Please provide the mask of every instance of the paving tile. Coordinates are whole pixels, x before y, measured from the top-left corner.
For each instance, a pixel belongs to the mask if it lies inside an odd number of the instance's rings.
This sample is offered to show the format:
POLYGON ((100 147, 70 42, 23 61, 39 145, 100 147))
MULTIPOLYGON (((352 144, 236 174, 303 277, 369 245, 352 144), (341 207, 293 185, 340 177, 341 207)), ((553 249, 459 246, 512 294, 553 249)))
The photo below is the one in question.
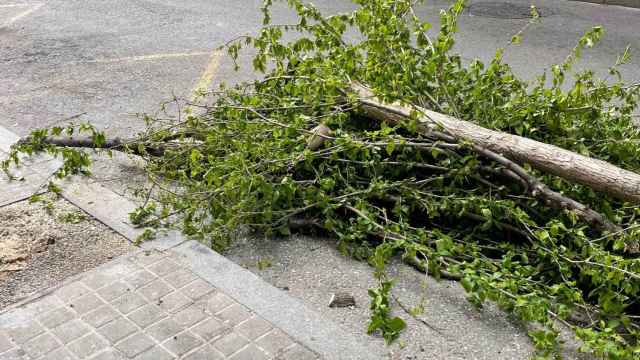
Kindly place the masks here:
POLYGON ((192 303, 193 301, 187 297, 183 295, 178 291, 173 292, 157 300, 156 304, 166 312, 174 312, 192 303))
POLYGON ((119 317, 112 321, 97 329, 97 332, 103 336, 112 343, 116 343, 118 341, 135 332, 137 328, 132 322, 127 319, 123 317, 119 317))
POLYGON ((294 344, 294 341, 285 333, 278 329, 274 329, 273 331, 255 341, 256 345, 257 345, 264 350, 270 355, 274 356, 285 349, 294 344))
POLYGON ((26 353, 23 349, 19 348, 16 348, 2 354, 2 360, 26 360, 26 353))
POLYGON ((251 317, 251 313, 245 308, 241 305, 236 303, 228 307, 217 314, 215 314, 227 324, 233 326, 237 325, 251 317))
POLYGON ((161 308, 156 305, 152 304, 148 304, 128 315, 128 318, 134 322, 143 329, 150 325, 164 317, 168 316, 161 308))
POLYGON ((69 303, 69 307, 73 308, 75 312, 81 315, 91 311, 105 304, 105 303, 94 294, 90 293, 73 300, 69 303))
POLYGON ((39 320, 46 328, 52 329, 74 318, 76 314, 67 307, 62 307, 57 309, 56 309, 42 315, 39 320))
POLYGON ((127 314, 140 307, 146 304, 146 300, 136 293, 128 292, 122 296, 112 301, 111 304, 119 311, 124 314, 127 314))
POLYGON ((54 295, 49 295, 39 299, 26 305, 25 308, 34 314, 34 316, 38 316, 53 309, 61 307, 64 305, 63 301, 58 297, 54 295))
POLYGON ((170 337, 174 336, 184 330, 184 327, 180 326, 176 321, 171 318, 166 318, 151 326, 145 330, 145 333, 149 335, 157 341, 161 342, 165 340, 170 337))
POLYGON ((150 301, 155 301, 168 294, 174 290, 163 281, 158 279, 138 289, 138 292, 150 301))
POLYGON ((212 347, 207 345, 184 357, 184 360, 223 360, 226 358, 222 354, 212 347))
POLYGON ((165 281, 175 288, 180 288, 189 283, 199 278, 196 275, 189 271, 182 269, 172 273, 168 274, 163 277, 165 281))
POLYGON ((86 314, 82 318, 82 320, 95 328, 99 327, 108 322, 114 319, 119 316, 118 312, 109 305, 104 305, 86 314))
POLYGON ((86 336, 76 340, 67 345, 67 348, 72 352, 78 357, 82 359, 86 358, 90 356, 99 352, 107 347, 108 345, 105 340, 104 340, 94 333, 90 333, 90 334, 86 336))
POLYGON ((229 356, 241 349, 249 343, 249 341, 237 333, 232 332, 213 342, 213 346, 218 350, 225 356, 229 356))
POLYGON ((135 360, 169 360, 176 358, 168 352, 162 348, 158 346, 156 346, 142 353, 135 357, 135 360))
POLYGON ((21 344, 34 337, 44 332, 45 330, 40 324, 34 321, 30 321, 26 323, 21 323, 7 328, 6 330, 9 336, 12 340, 18 344, 21 344))
POLYGON ((107 350, 100 353, 94 357, 91 358, 91 360, 126 360, 126 357, 117 351, 113 349, 107 349, 107 350))
POLYGON ((180 266, 174 262, 170 260, 165 258, 153 264, 148 266, 146 269, 152 272, 158 276, 163 276, 170 273, 173 273, 179 269, 180 269, 180 266))
POLYGON ((202 320, 208 316, 198 304, 193 304, 175 314, 172 318, 180 325, 185 327, 189 327, 197 323, 202 320))
POLYGON ((4 334, 3 332, 0 332, 0 353, 1 353, 5 352, 14 347, 14 345, 10 340, 8 334, 4 334))
POLYGON ((165 252, 167 258, 171 259, 172 260, 182 266, 189 265, 189 261, 188 261, 187 257, 182 254, 170 250, 165 252))
POLYGON ((108 272, 111 278, 113 278, 112 282, 114 281, 121 280, 126 278, 132 274, 143 269, 141 265, 125 260, 117 260, 112 263, 109 267, 105 269, 105 272, 108 272))
POLYGON ((185 331, 168 339, 162 343, 164 347, 176 355, 180 356, 194 349, 204 343, 199 339, 189 332, 185 331))
POLYGON ((125 282, 130 285, 132 289, 137 289, 142 287, 148 284, 157 279, 157 277, 152 273, 146 270, 141 270, 128 277, 125 280, 125 282))
POLYGON ((26 342, 21 345, 22 349, 32 358, 36 359, 52 351, 61 346, 55 338, 51 334, 45 333, 26 342))
POLYGON ((165 253, 154 250, 147 250, 141 252, 130 258, 130 261, 143 266, 147 266, 152 264, 166 257, 165 253))
POLYGON ((60 298, 64 302, 68 302, 73 299, 88 293, 91 291, 80 282, 76 281, 65 286, 55 291, 55 295, 60 298))
POLYGON ((224 334, 225 333, 230 331, 231 329, 220 321, 214 318, 210 318, 206 320, 191 328, 191 331, 207 341, 209 341, 224 334))
POLYGON ((152 339, 142 333, 138 332, 133 335, 125 339, 118 343, 115 347, 128 357, 131 358, 141 353, 155 345, 152 339))
POLYGON ((76 358, 72 354, 70 351, 63 347, 53 350, 55 351, 46 354, 42 359, 43 360, 75 360, 76 358))
POLYGON ((93 271, 93 272, 83 277, 82 282, 84 285, 93 290, 97 290, 107 285, 118 279, 110 272, 104 271, 93 271))
POLYGON ((215 314, 221 311, 227 307, 235 303, 233 299, 221 292, 215 292, 207 301, 207 311, 211 313, 211 314, 215 314))
POLYGON ((244 348, 237 353, 230 357, 230 360, 266 360, 270 358, 266 353, 252 344, 244 348))
POLYGON ((97 291, 98 295, 107 301, 111 301, 116 298, 126 293, 131 290, 129 286, 122 281, 118 281, 104 287, 97 291))
POLYGON ((319 358, 316 354, 304 347, 298 344, 293 345, 295 346, 289 348, 277 357, 278 360, 315 360, 319 358))
POLYGON ((235 327, 235 329, 250 340, 254 340, 259 337, 265 334, 273 328, 271 324, 262 318, 257 316, 253 316, 235 327))
POLYGON ((198 279, 182 288, 181 292, 193 300, 196 300, 209 293, 215 289, 209 283, 201 279, 198 279))
POLYGON ((84 322, 79 319, 74 319, 58 326, 51 331, 64 345, 90 332, 89 328, 84 322))
POLYGON ((93 272, 81 280, 69 284, 50 295, 25 306, 9 318, 11 323, 19 324, 0 332, 0 360, 86 359, 95 360, 167 360, 171 359, 196 360, 261 360, 271 359, 304 360, 318 359, 317 354, 294 341, 291 337, 191 272, 165 253, 151 251, 138 254, 132 261, 118 260, 113 267, 100 268, 107 273, 93 272), (25 319, 24 323, 16 322, 25 319))

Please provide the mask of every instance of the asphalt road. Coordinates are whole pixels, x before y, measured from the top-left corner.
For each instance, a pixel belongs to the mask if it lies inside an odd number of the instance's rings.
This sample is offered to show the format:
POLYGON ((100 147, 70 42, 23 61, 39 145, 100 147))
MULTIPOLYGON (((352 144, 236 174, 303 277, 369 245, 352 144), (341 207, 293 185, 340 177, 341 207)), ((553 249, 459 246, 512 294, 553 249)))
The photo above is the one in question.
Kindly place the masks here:
MULTIPOLYGON (((243 59, 243 71, 235 73, 229 60, 212 52, 217 46, 238 35, 257 32, 261 24, 260 0, 22 0, 0 0, 0 125, 22 136, 34 128, 48 126, 78 115, 119 136, 130 135, 143 127, 131 114, 157 111, 160 103, 175 96, 189 97, 195 88, 251 78, 248 56, 243 59)), ((412 273, 402 276, 397 296, 408 304, 417 305, 424 295, 429 303, 426 318, 436 326, 448 330, 447 336, 439 337, 415 324, 404 335, 402 344, 389 349, 393 358, 414 359, 432 358, 525 359, 531 355, 531 345, 526 336, 526 330, 513 325, 505 315, 495 311, 476 312, 465 303, 463 291, 456 284, 432 285, 425 291, 412 273)), ((304 241, 295 239, 283 244, 237 244, 228 255, 238 263, 253 263, 266 255, 275 265, 265 272, 253 270, 275 285, 291 287, 291 293, 341 323, 355 333, 362 334, 367 319, 366 290, 371 279, 365 264, 353 265, 332 249, 332 244, 322 242, 320 251, 314 240, 304 241), (330 313, 324 307, 325 297, 337 288, 350 291, 362 298, 362 308, 353 313, 330 313), (313 250, 313 262, 306 261, 313 250)), ((528 28, 521 45, 510 47, 505 57, 519 75, 531 79, 552 64, 563 60, 582 33, 594 25, 603 25, 607 33, 602 43, 586 54, 580 65, 604 73, 626 46, 631 44, 633 59, 621 72, 631 81, 640 81, 640 10, 558 0, 535 0, 545 16, 542 23, 528 28)), ((482 0, 468 1, 473 7, 461 16, 457 48, 467 62, 473 59, 490 60, 497 47, 505 46, 513 34, 526 24, 526 19, 501 18, 482 11, 482 0)), ((418 11, 437 26, 438 10, 451 2, 444 0, 431 0, 418 11)), ((348 10, 352 6, 348 0, 315 0, 321 8, 332 13, 348 10)), ((277 22, 290 22, 294 19, 290 11, 278 9, 273 20, 277 22)), ((126 167, 112 164, 98 171, 106 179, 126 167)), ((509 4, 527 5, 531 0, 507 0, 509 4)), ((133 177, 125 172, 126 183, 133 177)))
MULTIPOLYGON (((238 81, 250 76, 247 58, 242 72, 234 73, 227 58, 210 55, 214 48, 237 35, 256 32, 261 23, 260 0, 0 0, 0 124, 23 136, 32 129, 57 123, 77 115, 123 137, 142 127, 130 114, 157 111, 161 102, 176 96, 188 97, 196 86, 238 81)), ((607 31, 604 41, 586 56, 582 64, 603 71, 615 61, 615 56, 629 44, 634 48, 634 56, 640 51, 640 10, 573 2, 536 0, 546 16, 542 24, 530 28, 525 35, 523 43, 507 51, 506 59, 523 77, 532 78, 551 64, 562 60, 580 35, 594 24, 604 25, 607 31)), ((461 18, 457 49, 467 61, 476 58, 487 60, 525 24, 528 20, 488 17, 481 11, 467 11, 461 18)), ((451 2, 446 0, 434 0, 419 8, 419 13, 437 25, 438 10, 451 2)), ((328 12, 334 13, 348 10, 352 6, 348 0, 320 0, 314 2, 328 12)), ((640 57, 636 56, 623 72, 632 80, 640 80, 640 57)), ((278 7, 275 16, 276 22, 293 22, 292 12, 278 7)), ((508 0, 513 4, 527 5, 529 1, 508 0)), ((486 1, 469 1, 473 8, 486 1)))

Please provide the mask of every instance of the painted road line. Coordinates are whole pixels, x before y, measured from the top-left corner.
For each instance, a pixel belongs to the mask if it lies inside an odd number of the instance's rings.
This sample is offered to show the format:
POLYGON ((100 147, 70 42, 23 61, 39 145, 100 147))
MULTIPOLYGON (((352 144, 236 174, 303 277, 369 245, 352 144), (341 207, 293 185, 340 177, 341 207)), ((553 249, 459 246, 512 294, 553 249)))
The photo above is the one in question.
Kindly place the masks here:
POLYGON ((1 26, 0 27, 7 27, 11 25, 21 19, 27 16, 36 11, 44 5, 45 4, 39 3, 41 4, 32 4, 30 9, 28 9, 18 14, 11 18, 5 23, 1 26))
POLYGON ((191 100, 194 100, 199 92, 206 91, 211 84, 219 66, 223 54, 221 50, 216 50, 211 53, 211 57, 205 70, 202 74, 196 85, 192 91, 192 95, 191 100))
POLYGON ((4 5, 0 5, 0 8, 4 8, 21 7, 25 7, 32 6, 35 4, 2 4, 4 5))
POLYGON ((165 53, 146 55, 127 57, 107 59, 100 59, 84 61, 80 63, 112 63, 127 62, 146 61, 150 61, 166 59, 186 57, 203 56, 211 53, 207 51, 201 51, 199 52, 177 53, 165 53))

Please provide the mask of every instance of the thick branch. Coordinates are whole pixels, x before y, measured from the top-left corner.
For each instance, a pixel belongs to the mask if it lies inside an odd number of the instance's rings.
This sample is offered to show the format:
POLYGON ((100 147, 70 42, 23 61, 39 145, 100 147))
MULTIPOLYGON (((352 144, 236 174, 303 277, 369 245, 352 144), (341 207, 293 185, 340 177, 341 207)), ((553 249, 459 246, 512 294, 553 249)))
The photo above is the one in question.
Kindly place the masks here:
MULTIPOLYGON (((122 140, 119 138, 106 139, 104 143, 98 146, 91 137, 47 137, 42 140, 43 143, 57 146, 66 147, 104 149, 120 151, 128 150, 128 152, 138 155, 143 155, 162 156, 167 148, 166 144, 155 144, 153 146, 136 139, 128 139, 122 140), (140 151, 140 144, 144 150, 145 151, 140 151)), ((29 141, 26 138, 23 142, 29 141)))
MULTIPOLYGON (((504 150, 505 154, 517 154, 516 160, 528 163, 529 156, 539 163, 543 158, 545 163, 550 163, 554 165, 547 165, 541 170, 550 169, 556 170, 552 174, 574 181, 585 183, 578 180, 590 177, 592 173, 581 174, 576 180, 575 171, 567 171, 566 158, 573 156, 584 158, 583 163, 587 160, 595 162, 591 168, 602 163, 604 168, 599 171, 610 170, 619 173, 626 172, 638 177, 638 185, 640 189, 640 175, 623 170, 605 162, 582 156, 554 146, 515 136, 486 129, 470 123, 424 109, 418 109, 429 113, 419 119, 423 126, 419 131, 428 136, 451 142, 456 140, 461 141, 471 141, 471 148, 478 154, 501 164, 509 171, 504 173, 513 176, 527 184, 527 189, 530 194, 544 201, 547 205, 563 209, 573 210, 578 216, 591 225, 603 231, 615 232, 621 229, 606 219, 603 215, 572 199, 552 190, 513 161, 502 155, 495 148, 504 150), (537 152, 545 152, 540 156, 535 156, 529 147, 520 148, 518 139, 506 141, 511 137, 516 137, 524 141, 537 144, 537 152), (435 130, 440 125, 448 132, 442 133, 435 130), (437 115, 437 120, 444 119, 445 124, 431 120, 437 115), (499 141, 504 141, 507 145, 506 147, 499 141), (558 165, 553 161, 562 162, 558 165), (499 144, 492 144, 495 140, 499 144)), ((381 102, 366 88, 358 84, 354 84, 353 89, 362 99, 362 108, 368 116, 380 121, 398 123, 409 118, 411 114, 411 109, 398 104, 386 104, 381 102)), ((626 194, 631 200, 640 201, 640 195, 637 199, 631 194, 626 194)))
POLYGON ((640 204, 640 174, 622 169, 604 161, 587 157, 559 147, 519 136, 487 129, 472 123, 419 107, 409 107, 398 103, 386 104, 377 99, 369 89, 357 83, 352 83, 351 88, 361 99, 361 108, 369 117, 382 121, 397 123, 410 117, 413 110, 417 110, 422 115, 418 118, 420 125, 419 131, 426 135, 433 136, 438 130, 442 130, 461 141, 468 141, 479 147, 499 154, 515 162, 522 164, 526 163, 538 170, 561 177, 569 181, 588 186, 595 190, 603 192, 620 199, 634 203, 640 204))

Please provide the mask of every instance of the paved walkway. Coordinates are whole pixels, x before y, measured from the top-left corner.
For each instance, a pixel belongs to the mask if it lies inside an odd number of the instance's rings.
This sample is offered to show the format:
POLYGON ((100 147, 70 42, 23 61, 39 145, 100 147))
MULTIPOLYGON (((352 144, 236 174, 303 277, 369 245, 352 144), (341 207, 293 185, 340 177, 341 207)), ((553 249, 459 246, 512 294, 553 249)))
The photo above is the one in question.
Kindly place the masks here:
MULTIPOLYGON (((138 252, 116 259, 93 270, 69 279, 58 287, 41 291, 23 302, 0 311, 0 360, 81 359, 106 360, 116 359, 157 360, 174 359, 205 360, 231 359, 236 360, 287 359, 296 360, 319 359, 376 359, 384 352, 373 344, 363 345, 337 325, 306 306, 298 300, 196 241, 186 239, 179 231, 169 231, 143 244, 138 252)), ((63 197, 131 241, 143 232, 128 222, 128 213, 135 208, 135 204, 94 182, 77 176, 61 183, 63 197)), ((0 175, 0 207, 13 202, 26 200, 31 194, 38 191, 60 165, 60 161, 42 156, 27 161, 15 174, 25 177, 23 181, 10 181, 0 175)), ((18 137, 0 126, 0 157, 4 157, 18 137)))
POLYGON ((171 250, 164 251, 148 250, 122 258, 72 280, 60 287, 0 316, 0 359, 97 359, 145 359, 152 360, 175 359, 245 359, 249 360, 274 359, 318 359, 318 355, 202 278, 193 273, 185 263, 185 257, 171 250))

